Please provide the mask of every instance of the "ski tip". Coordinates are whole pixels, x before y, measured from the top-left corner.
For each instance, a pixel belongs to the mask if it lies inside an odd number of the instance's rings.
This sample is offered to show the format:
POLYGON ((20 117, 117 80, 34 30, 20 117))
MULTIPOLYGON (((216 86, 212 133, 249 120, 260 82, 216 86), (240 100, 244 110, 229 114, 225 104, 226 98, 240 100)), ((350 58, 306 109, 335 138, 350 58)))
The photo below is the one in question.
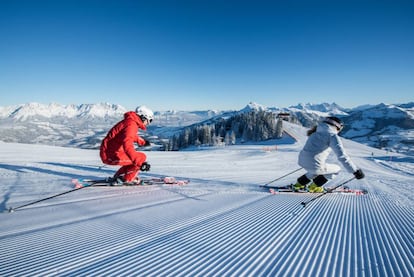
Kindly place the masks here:
POLYGON ((279 191, 273 188, 270 188, 269 191, 271 194, 278 194, 279 192, 279 191))
MULTIPOLYGON (((159 177, 159 181, 163 182, 164 184, 171 185, 177 185, 182 186, 190 183, 190 180, 188 179, 176 179, 175 177, 165 176, 167 177, 160 178, 159 177)), ((158 180, 154 180, 157 181, 158 181, 158 180)))
POLYGON ((75 189, 79 189, 83 187, 84 187, 84 185, 78 181, 74 182, 73 183, 75 187, 75 189))

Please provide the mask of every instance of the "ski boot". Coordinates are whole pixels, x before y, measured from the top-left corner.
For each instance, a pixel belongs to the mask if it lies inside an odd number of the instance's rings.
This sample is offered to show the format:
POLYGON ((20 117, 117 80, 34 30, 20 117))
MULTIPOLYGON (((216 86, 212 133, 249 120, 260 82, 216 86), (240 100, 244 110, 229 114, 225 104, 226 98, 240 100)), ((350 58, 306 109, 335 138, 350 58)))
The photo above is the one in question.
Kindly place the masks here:
POLYGON ((314 183, 312 182, 307 188, 308 192, 313 193, 321 193, 325 192, 325 190, 323 186, 318 186, 314 183))
POLYGON ((292 191, 297 192, 305 192, 306 190, 306 186, 311 180, 305 175, 300 176, 297 180, 297 183, 293 185, 292 186, 292 191))
POLYGON ((301 184, 298 181, 297 183, 292 185, 292 191, 297 192, 305 191, 306 190, 306 186, 301 184))

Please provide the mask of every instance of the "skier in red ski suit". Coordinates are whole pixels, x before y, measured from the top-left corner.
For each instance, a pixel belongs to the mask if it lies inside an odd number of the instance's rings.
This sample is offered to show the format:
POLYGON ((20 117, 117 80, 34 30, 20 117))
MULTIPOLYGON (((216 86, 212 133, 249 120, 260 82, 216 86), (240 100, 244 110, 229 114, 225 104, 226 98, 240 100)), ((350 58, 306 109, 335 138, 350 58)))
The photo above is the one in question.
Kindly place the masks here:
POLYGON ((146 171, 150 170, 150 166, 146 161, 146 153, 135 151, 134 142, 141 146, 149 146, 150 142, 138 136, 138 129, 146 130, 147 126, 152 122, 154 116, 151 110, 144 106, 138 106, 135 112, 131 111, 124 113, 124 119, 116 124, 108 133, 102 142, 100 149, 100 156, 103 163, 110 165, 119 165, 123 166, 114 174, 114 179, 121 179, 122 182, 132 182, 135 180, 139 170, 146 171))

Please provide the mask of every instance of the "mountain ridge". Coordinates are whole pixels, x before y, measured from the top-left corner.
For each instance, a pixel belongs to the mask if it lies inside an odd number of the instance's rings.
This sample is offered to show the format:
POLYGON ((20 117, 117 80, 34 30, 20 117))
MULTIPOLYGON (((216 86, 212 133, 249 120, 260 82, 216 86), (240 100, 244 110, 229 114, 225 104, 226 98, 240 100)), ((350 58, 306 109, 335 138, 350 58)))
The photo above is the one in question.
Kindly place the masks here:
MULTIPOLYGON (((305 104, 301 103, 287 108, 269 107, 254 102, 250 102, 243 108, 237 111, 232 110, 224 111, 211 110, 197 111, 180 111, 174 110, 154 112, 155 120, 143 136, 149 136, 156 140, 167 139, 188 125, 201 123, 205 124, 241 113, 264 111, 276 114, 281 113, 289 113, 296 123, 306 127, 310 127, 323 117, 333 115, 340 117, 346 124, 341 136, 371 146, 414 155, 412 148, 414 144, 414 102, 399 104, 389 104, 365 105, 350 109, 344 108, 335 103, 305 104)), ((20 105, 0 107, 0 140, 8 142, 34 143, 86 148, 97 148, 108 130, 117 122, 122 119, 127 109, 120 105, 107 103, 62 105, 57 103, 43 104, 33 102, 20 105)))

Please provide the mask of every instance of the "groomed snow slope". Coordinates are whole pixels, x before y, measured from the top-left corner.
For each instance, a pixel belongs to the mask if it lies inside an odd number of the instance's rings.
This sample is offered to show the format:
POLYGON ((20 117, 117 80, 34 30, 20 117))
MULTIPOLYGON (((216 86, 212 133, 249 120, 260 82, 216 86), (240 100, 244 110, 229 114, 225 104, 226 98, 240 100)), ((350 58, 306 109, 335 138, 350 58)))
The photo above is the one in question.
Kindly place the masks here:
MULTIPOLYGON (((368 195, 328 194, 303 208, 300 203, 317 195, 313 194, 270 194, 258 186, 296 169, 296 159, 303 142, 274 146, 273 142, 266 145, 246 145, 215 149, 178 152, 146 152, 153 169, 148 176, 166 175, 191 179, 188 186, 98 187, 86 188, 9 213, 6 209, 72 189, 71 178, 98 178, 113 174, 117 167, 101 167, 97 151, 30 145, 0 143, 0 180, 1 210, 6 211, 0 214, 0 276, 284 276, 413 276, 414 268, 414 181, 414 159, 406 156, 389 156, 384 152, 349 141, 344 141, 349 153, 366 174, 366 179, 349 182, 351 188, 369 190, 368 195)), ((331 184, 337 184, 353 176, 343 171, 331 184)), ((289 183, 304 172, 300 171, 274 184, 289 183)))

